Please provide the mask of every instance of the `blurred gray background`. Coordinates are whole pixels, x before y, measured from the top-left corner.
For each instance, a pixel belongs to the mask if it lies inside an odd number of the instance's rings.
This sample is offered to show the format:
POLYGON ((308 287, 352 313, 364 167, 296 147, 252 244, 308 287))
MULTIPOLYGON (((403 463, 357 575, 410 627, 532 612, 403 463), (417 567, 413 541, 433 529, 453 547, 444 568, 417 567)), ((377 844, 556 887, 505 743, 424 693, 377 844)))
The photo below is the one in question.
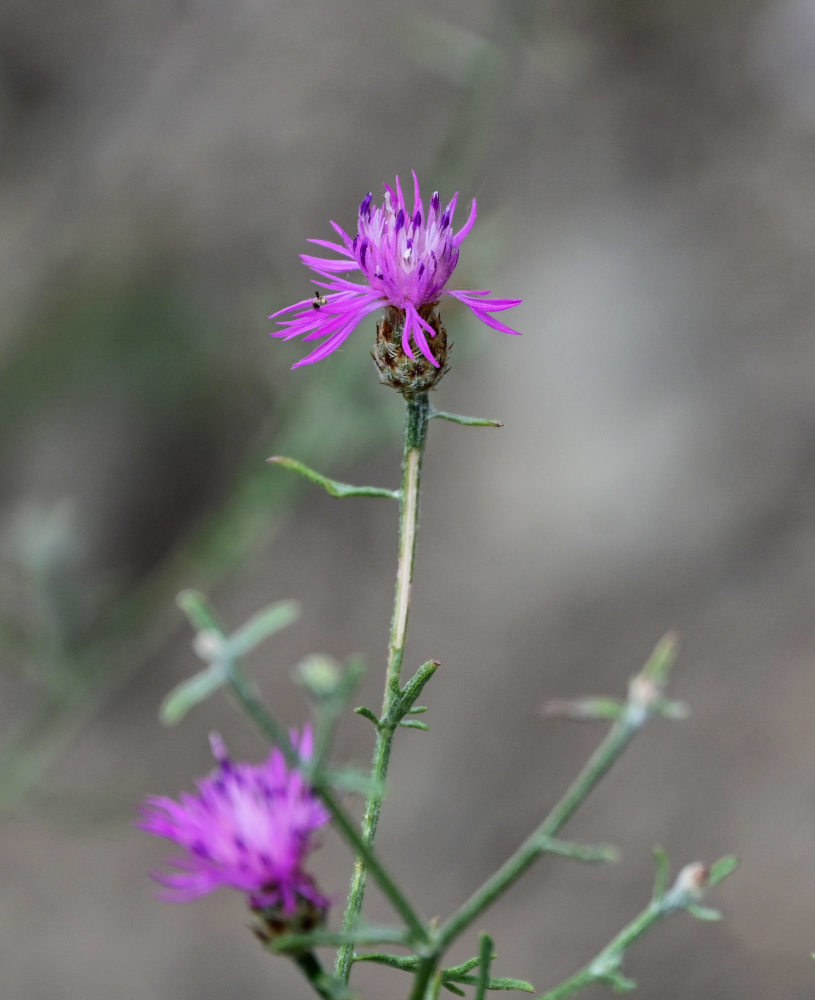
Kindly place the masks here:
MULTIPOLYGON (((738 852, 744 866, 715 896, 727 919, 712 927, 680 915, 633 950, 627 966, 646 998, 811 998, 815 984, 815 778, 815 438, 815 4, 810 0, 335 2, 5 2, 0 9, 0 468, 0 976, 3 997, 31 1000, 310 996, 294 969, 265 955, 247 931, 242 900, 229 892, 185 907, 157 903, 146 872, 165 855, 164 845, 132 829, 135 804, 147 793, 175 794, 211 767, 206 734, 217 726, 235 752, 257 759, 264 747, 228 703, 218 698, 169 731, 155 717, 162 694, 198 667, 173 595, 185 585, 205 589, 233 627, 270 600, 301 598, 304 618, 253 656, 249 665, 281 716, 294 725, 308 710, 289 673, 306 652, 362 653, 370 668, 360 700, 378 705, 395 553, 395 508, 383 501, 336 501, 262 461, 284 452, 348 481, 396 484, 402 400, 380 387, 369 358, 373 321, 327 361, 290 373, 304 345, 269 340, 267 314, 312 292, 299 258, 309 236, 330 238, 329 217, 350 228, 361 197, 415 167, 425 191, 479 198, 479 221, 465 245, 455 284, 525 299, 509 320, 525 334, 514 339, 479 326, 463 308, 445 311, 455 365, 435 396, 439 407, 503 418, 502 431, 432 424, 408 663, 443 662, 428 691, 431 731, 399 738, 380 846, 427 915, 449 913, 519 843, 577 770, 604 730, 539 717, 544 698, 620 692, 663 632, 678 628, 683 648, 672 691, 694 708, 686 723, 655 722, 567 829, 567 836, 619 844, 623 862, 599 870, 546 859, 477 925, 496 937, 496 973, 529 977, 542 992, 591 957, 649 898, 654 843, 664 844, 676 864, 738 852)), ((342 898, 351 862, 332 834, 315 860, 325 890, 342 898)), ((368 765, 370 724, 353 716, 339 732, 336 759, 368 765)), ((356 981, 366 997, 404 997, 399 974, 360 968, 356 981)), ((368 915, 388 919, 388 908, 372 893, 368 915)), ((473 954, 474 935, 454 955, 473 954)))

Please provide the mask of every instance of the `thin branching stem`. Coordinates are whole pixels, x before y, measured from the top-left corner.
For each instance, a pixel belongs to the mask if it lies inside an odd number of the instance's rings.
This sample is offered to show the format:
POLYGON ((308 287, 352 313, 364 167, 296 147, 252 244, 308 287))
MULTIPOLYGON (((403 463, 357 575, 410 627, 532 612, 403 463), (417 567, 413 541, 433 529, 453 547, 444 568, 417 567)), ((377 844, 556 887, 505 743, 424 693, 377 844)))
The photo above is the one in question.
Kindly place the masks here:
MULTIPOLYGON (((677 911, 652 903, 640 913, 604 948, 586 966, 551 990, 541 996, 538 1000, 564 1000, 599 982, 608 982, 610 977, 609 973, 615 971, 624 952, 654 925, 677 911)), ((618 974, 621 981, 622 976, 618 974)))
POLYGON ((617 720, 578 776, 542 823, 519 847, 507 861, 474 892, 443 925, 436 936, 436 942, 441 953, 486 909, 527 871, 530 867, 547 849, 547 845, 571 817, 628 746, 644 720, 639 713, 627 711, 617 720))
MULTIPOLYGON (((646 907, 632 920, 584 967, 539 998, 539 1000, 566 1000, 595 983, 604 983, 619 993, 634 989, 637 984, 622 973, 621 966, 626 952, 633 944, 655 925, 673 914, 686 910, 703 919, 718 919, 719 914, 709 910, 710 916, 701 916, 698 901, 705 886, 688 884, 692 871, 710 871, 699 863, 688 865, 680 872, 673 886, 666 892, 655 888, 655 895, 646 907)), ((722 861, 732 870, 733 859, 726 858, 722 861)), ((709 880, 707 884, 713 884, 716 880, 709 880)), ((720 877, 727 877, 725 872, 720 877)))
MULTIPOLYGON (((380 888, 402 918, 413 936, 420 941, 426 938, 426 931, 423 923, 412 907, 407 898, 377 858, 370 842, 357 829, 355 824, 336 800, 333 793, 320 779, 320 775, 316 773, 313 777, 315 790, 331 814, 337 828, 359 857, 363 857, 366 870, 370 870, 380 888)), ((299 766, 299 758, 284 729, 266 709, 236 663, 232 662, 228 665, 229 687, 233 695, 244 710, 268 739, 279 748, 290 766, 299 766)))

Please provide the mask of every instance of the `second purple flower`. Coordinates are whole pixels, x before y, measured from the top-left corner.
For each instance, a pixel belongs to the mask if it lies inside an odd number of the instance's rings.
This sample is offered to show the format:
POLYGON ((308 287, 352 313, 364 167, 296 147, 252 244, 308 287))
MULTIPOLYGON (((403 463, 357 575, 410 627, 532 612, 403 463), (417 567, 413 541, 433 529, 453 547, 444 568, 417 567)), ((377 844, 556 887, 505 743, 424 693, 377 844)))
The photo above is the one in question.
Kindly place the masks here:
MULTIPOLYGON (((306 856, 313 847, 313 834, 327 823, 330 817, 299 771, 288 769, 280 749, 273 749, 268 759, 262 764, 233 763, 219 737, 211 737, 212 747, 218 766, 214 773, 198 782, 198 793, 182 793, 179 802, 167 797, 149 797, 142 807, 141 829, 174 842, 182 851, 167 861, 174 870, 154 875, 164 888, 163 896, 170 901, 188 901, 227 886, 246 893, 254 910, 275 909, 285 919, 304 905, 320 913, 329 905, 303 867, 306 856)), ((311 757, 313 737, 308 725, 300 736, 293 732, 292 742, 303 759, 311 757)))

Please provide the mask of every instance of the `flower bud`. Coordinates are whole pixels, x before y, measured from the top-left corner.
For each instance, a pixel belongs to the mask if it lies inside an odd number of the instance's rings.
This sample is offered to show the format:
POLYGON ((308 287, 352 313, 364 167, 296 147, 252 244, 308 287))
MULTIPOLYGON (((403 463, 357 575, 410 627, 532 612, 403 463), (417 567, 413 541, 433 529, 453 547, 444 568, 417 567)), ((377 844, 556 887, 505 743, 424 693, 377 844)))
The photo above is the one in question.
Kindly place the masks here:
POLYGON ((696 900, 700 899, 709 882, 710 870, 707 866, 700 862, 693 862, 683 867, 678 874, 675 883, 675 889, 691 898, 696 900))
POLYGON ((432 389, 449 369, 447 364, 448 350, 447 333, 435 304, 429 304, 418 309, 419 316, 436 332, 432 342, 437 365, 432 364, 420 351, 412 357, 405 353, 403 342, 405 315, 404 311, 392 306, 387 307, 381 320, 377 326, 377 336, 372 355, 379 372, 381 381, 405 395, 412 395, 432 389))
POLYGON ((196 634, 193 640, 193 648, 196 654, 204 661, 211 662, 218 658, 223 649, 223 639, 215 629, 204 629, 196 634))
POLYGON ((324 924, 328 910, 328 901, 316 902, 312 899, 300 896, 294 911, 289 913, 279 907, 271 907, 251 906, 256 918, 250 928, 256 937, 265 945, 272 943, 275 939, 284 935, 310 933, 324 924))
POLYGON ((294 673, 295 680, 303 686, 310 696, 318 700, 329 698, 335 694, 340 684, 341 674, 337 661, 327 655, 313 654, 303 659, 296 667, 294 673))

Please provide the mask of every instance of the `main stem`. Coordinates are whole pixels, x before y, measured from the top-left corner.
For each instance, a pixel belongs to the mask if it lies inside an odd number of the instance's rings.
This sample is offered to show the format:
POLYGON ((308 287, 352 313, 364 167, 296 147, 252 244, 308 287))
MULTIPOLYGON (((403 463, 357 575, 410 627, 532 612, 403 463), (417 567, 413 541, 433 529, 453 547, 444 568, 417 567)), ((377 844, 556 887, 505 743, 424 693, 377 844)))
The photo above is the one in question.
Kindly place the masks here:
MULTIPOLYGON (((410 603, 417 535, 422 462, 430 411, 427 393, 405 397, 407 406, 402 465, 400 501, 398 559, 383 703, 371 767, 372 789, 367 800, 361 828, 362 837, 366 844, 372 844, 376 834, 381 810, 395 726, 386 724, 394 698, 398 697, 410 603)), ((359 855, 355 861, 344 918, 344 929, 349 932, 355 927, 362 905, 367 879, 367 866, 359 855)), ((336 976, 344 983, 348 983, 354 956, 354 945, 348 942, 339 949, 335 969, 336 976)))

